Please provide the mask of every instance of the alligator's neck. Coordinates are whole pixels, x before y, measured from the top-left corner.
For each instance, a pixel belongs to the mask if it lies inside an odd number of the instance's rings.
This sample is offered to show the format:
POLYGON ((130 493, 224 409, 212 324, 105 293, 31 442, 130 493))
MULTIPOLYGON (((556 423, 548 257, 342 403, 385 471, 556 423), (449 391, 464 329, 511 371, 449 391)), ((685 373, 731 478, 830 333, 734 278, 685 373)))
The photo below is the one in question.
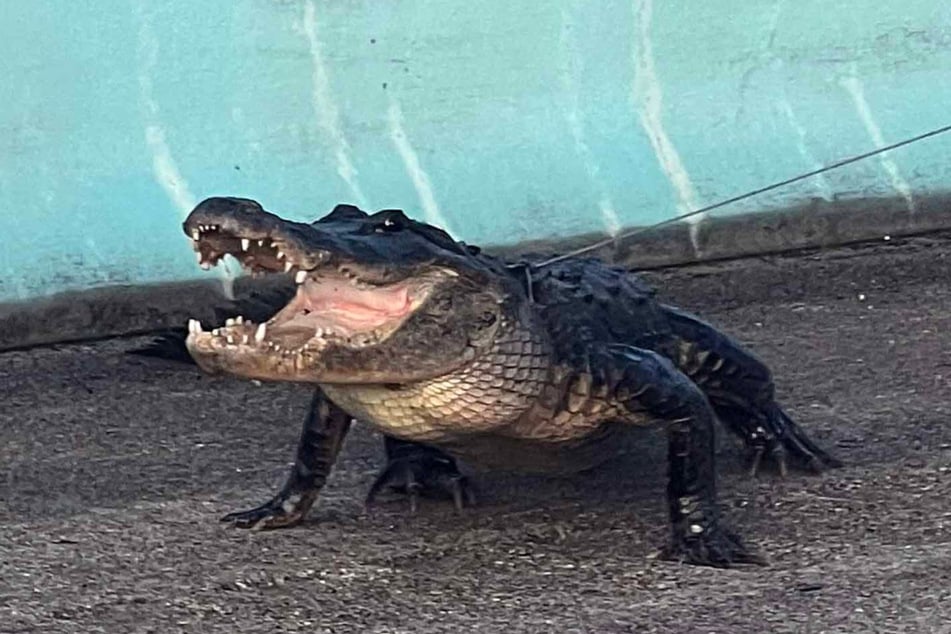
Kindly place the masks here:
POLYGON ((453 374, 428 381, 395 387, 372 385, 322 385, 327 395, 359 420, 370 424, 391 435, 411 440, 435 442, 451 440, 460 436, 490 431, 510 423, 534 404, 547 380, 551 364, 550 346, 542 330, 527 321, 503 317, 493 348, 453 374))

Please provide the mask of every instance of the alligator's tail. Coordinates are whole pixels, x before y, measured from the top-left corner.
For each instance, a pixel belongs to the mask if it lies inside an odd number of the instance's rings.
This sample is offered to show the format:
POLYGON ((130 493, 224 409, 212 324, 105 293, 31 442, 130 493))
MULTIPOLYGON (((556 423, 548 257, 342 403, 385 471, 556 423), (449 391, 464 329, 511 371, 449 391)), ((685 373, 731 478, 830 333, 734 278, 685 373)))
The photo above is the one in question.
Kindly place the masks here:
MULTIPOLYGON (((206 329, 224 326, 226 319, 240 315, 254 322, 263 322, 269 319, 292 299, 295 292, 295 285, 290 284, 256 289, 246 295, 213 308, 211 320, 202 322, 206 329)), ((156 338, 142 346, 125 351, 126 353, 185 363, 195 364, 186 347, 187 328, 183 326, 178 328, 170 328, 156 333, 156 338)))

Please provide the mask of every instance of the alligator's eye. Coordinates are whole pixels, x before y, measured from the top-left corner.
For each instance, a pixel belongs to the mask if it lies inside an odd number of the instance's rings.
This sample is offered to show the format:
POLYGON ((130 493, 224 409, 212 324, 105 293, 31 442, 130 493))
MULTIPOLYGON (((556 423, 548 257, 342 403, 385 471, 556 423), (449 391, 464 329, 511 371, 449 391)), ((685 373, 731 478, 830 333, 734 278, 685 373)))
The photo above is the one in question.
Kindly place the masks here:
POLYGON ((405 228, 405 224, 401 221, 399 217, 393 216, 385 216, 374 228, 375 233, 390 233, 399 231, 405 228))

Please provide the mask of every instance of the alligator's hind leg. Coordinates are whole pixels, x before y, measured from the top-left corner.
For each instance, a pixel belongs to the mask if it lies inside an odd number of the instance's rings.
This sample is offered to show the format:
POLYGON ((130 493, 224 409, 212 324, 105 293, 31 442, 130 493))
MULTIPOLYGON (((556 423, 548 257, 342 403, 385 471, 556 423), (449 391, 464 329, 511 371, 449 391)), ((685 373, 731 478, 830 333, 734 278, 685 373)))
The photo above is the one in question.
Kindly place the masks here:
POLYGON ((717 501, 714 442, 715 415, 705 395, 690 379, 674 367, 670 360, 654 352, 627 346, 609 346, 593 355, 601 358, 591 359, 590 368, 606 368, 605 374, 594 370, 592 392, 605 389, 596 384, 606 382, 607 393, 622 404, 635 421, 660 420, 667 424, 669 476, 667 493, 672 532, 671 544, 663 552, 664 557, 696 564, 726 567, 738 563, 761 563, 761 559, 745 547, 741 539, 720 523, 720 513, 717 501))
POLYGON ((274 497, 260 506, 246 511, 236 512, 224 516, 221 520, 242 528, 267 529, 288 526, 298 523, 312 506, 325 483, 339 452, 352 420, 348 414, 328 400, 319 387, 315 392, 303 426, 297 449, 295 462, 283 487, 274 497))
POLYGON ((475 498, 471 483, 459 470, 455 460, 450 456, 432 447, 418 443, 400 440, 389 436, 384 436, 384 444, 387 462, 369 489, 366 499, 366 507, 370 508, 379 492, 385 487, 389 486, 408 495, 411 513, 415 514, 418 507, 418 499, 420 495, 427 497, 447 497, 452 499, 456 510, 461 512, 466 505, 471 506, 475 504, 475 498))
POLYGON ((679 368, 704 390, 722 422, 744 442, 750 454, 750 473, 755 476, 764 458, 774 463, 783 476, 786 471, 786 455, 791 456, 796 464, 818 473, 828 467, 841 466, 841 462, 816 445, 808 436, 782 409, 775 399, 775 388, 769 368, 753 354, 705 322, 669 307, 664 307, 676 337, 674 357, 679 368))

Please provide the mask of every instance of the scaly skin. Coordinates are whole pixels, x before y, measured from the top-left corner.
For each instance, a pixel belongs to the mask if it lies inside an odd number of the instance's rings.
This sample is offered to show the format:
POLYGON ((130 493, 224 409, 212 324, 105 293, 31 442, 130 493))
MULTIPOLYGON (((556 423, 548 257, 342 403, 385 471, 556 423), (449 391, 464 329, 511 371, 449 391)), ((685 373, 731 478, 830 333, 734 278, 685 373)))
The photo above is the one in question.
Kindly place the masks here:
POLYGON ((757 358, 708 324, 661 303, 631 274, 593 259, 574 258, 530 269, 528 275, 393 210, 370 215, 344 205, 312 225, 284 221, 250 200, 214 198, 199 204, 183 225, 204 262, 212 264, 229 252, 253 269, 300 271, 298 297, 262 327, 241 321, 211 333, 192 323, 186 346, 204 370, 267 380, 305 382, 315 386, 314 400, 301 437, 295 466, 284 488, 263 506, 225 517, 241 527, 273 528, 298 523, 314 502, 329 473, 352 418, 368 423, 385 435, 389 463, 369 493, 368 502, 385 484, 400 484, 414 498, 421 488, 440 488, 451 493, 459 507, 472 492, 456 467, 456 457, 488 467, 561 472, 586 469, 616 455, 617 435, 631 426, 661 422, 667 427, 669 447, 668 503, 672 534, 665 556, 693 563, 720 566, 759 561, 719 520, 713 438, 718 417, 750 447, 753 473, 765 457, 785 472, 787 453, 799 464, 815 470, 838 463, 810 441, 776 403, 770 371, 757 358))

